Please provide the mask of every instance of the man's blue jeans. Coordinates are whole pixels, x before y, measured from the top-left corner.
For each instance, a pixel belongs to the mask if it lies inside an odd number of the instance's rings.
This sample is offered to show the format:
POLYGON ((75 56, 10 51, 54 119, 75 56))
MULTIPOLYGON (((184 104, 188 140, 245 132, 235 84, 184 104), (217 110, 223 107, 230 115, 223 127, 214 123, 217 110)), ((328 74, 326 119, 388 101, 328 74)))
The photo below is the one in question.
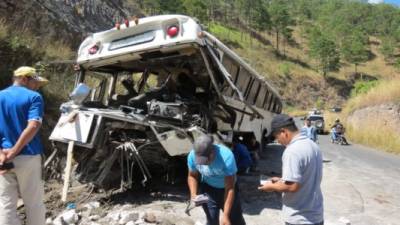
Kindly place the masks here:
MULTIPOLYGON (((225 189, 215 188, 205 183, 201 183, 200 188, 200 194, 207 194, 209 198, 209 202, 203 205, 203 209, 207 217, 207 225, 219 225, 219 219, 220 209, 223 210, 224 205, 225 189)), ((230 214, 230 221, 232 225, 244 225, 246 224, 243 217, 240 200, 239 192, 236 185, 235 189, 235 193, 234 200, 230 214)))

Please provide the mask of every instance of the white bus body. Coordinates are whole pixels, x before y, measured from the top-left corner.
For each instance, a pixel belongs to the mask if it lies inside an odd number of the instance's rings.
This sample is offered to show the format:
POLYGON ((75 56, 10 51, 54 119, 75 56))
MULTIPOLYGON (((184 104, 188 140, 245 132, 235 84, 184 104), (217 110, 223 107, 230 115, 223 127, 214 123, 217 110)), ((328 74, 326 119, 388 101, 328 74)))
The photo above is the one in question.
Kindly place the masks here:
MULTIPOLYGON (((92 34, 83 41, 79 49, 77 61, 80 70, 77 76, 76 84, 85 83, 91 88, 90 100, 82 104, 72 103, 63 108, 67 115, 71 111, 90 116, 90 125, 77 122, 67 131, 61 120, 51 136, 51 140, 65 142, 74 137, 77 145, 89 149, 103 149, 105 140, 115 138, 107 135, 124 133, 125 140, 116 138, 112 141, 120 144, 119 149, 137 149, 143 159, 145 167, 149 167, 145 147, 157 139, 159 143, 159 153, 149 153, 152 161, 188 154, 193 138, 200 133, 209 132, 216 134, 231 132, 242 135, 254 135, 263 147, 265 138, 269 133, 270 129, 269 125, 273 115, 281 112, 282 104, 279 96, 270 84, 236 54, 216 38, 207 32, 191 17, 180 15, 164 15, 138 19, 106 31, 92 34), (140 75, 130 93, 136 92, 134 96, 119 94, 121 76, 132 77, 132 73, 140 75), (81 130, 81 126, 90 126, 91 130, 87 131, 84 140, 78 135, 62 135, 66 133, 81 130), (92 75, 101 79, 98 83, 88 78, 92 75), (133 147, 126 143, 127 139, 134 143, 133 147)), ((143 173, 146 179, 150 176, 144 169, 143 173)), ((113 150, 107 150, 113 154, 113 150)))

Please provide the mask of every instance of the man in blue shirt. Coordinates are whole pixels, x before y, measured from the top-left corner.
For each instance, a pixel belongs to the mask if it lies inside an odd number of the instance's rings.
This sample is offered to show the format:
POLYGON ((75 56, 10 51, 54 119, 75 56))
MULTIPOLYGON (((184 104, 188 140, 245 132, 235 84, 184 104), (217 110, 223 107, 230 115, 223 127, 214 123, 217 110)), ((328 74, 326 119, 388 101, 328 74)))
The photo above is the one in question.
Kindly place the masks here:
POLYGON ((190 195, 192 200, 196 198, 198 191, 198 185, 200 194, 206 194, 210 200, 206 204, 203 204, 203 208, 207 217, 207 225, 246 225, 242 213, 239 193, 235 186, 237 169, 234 156, 229 148, 220 144, 213 144, 213 140, 212 136, 204 135, 196 139, 193 145, 193 149, 189 154, 187 160, 189 170, 188 177, 188 184, 190 191, 190 195), (219 210, 223 209, 223 215, 220 224, 219 217, 219 210))
POLYGON ((301 129, 300 133, 305 136, 309 138, 313 141, 316 142, 318 141, 317 134, 317 130, 311 123, 310 117, 309 119, 308 116, 305 120, 305 124, 304 125, 301 129))
POLYGON ((250 153, 247 148, 246 145, 242 144, 236 136, 233 140, 233 152, 238 170, 238 174, 245 174, 249 172, 252 165, 253 164, 250 153))
POLYGON ((41 225, 45 224, 45 207, 43 201, 44 191, 44 187, 41 174, 41 156, 43 149, 38 133, 40 127, 42 122, 44 104, 42 96, 36 91, 39 87, 47 83, 47 80, 38 76, 35 69, 31 67, 21 67, 14 71, 14 84, 0 92, 0 164, 13 163, 14 168, 7 170, 0 170, 0 224, 5 225, 21 225, 16 211, 18 198, 20 195, 23 199, 26 215, 26 225, 41 225))

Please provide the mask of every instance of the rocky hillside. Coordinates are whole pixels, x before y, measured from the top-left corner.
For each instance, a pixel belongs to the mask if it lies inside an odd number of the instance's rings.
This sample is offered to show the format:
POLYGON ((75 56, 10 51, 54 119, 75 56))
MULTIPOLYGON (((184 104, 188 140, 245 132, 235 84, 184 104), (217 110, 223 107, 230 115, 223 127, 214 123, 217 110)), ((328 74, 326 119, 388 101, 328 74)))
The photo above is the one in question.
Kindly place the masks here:
POLYGON ((62 40, 67 41, 75 47, 79 44, 83 35, 87 33, 111 28, 116 22, 133 15, 142 15, 141 11, 136 9, 130 8, 124 5, 122 0, 54 0, 50 1, 46 0, 2 0, 0 3, 0 17, 6 20, 9 24, 18 29, 28 30, 38 37, 53 40, 62 40))
MULTIPOLYGON (((73 82, 73 72, 71 64, 50 64, 49 62, 69 60, 75 59, 76 50, 84 37, 89 33, 112 28, 116 21, 120 21, 133 15, 140 16, 144 14, 139 10, 125 4, 123 0, 9 0, 0 0, 0 62, 0 90, 11 83, 12 71, 22 65, 36 65, 41 61, 44 68, 42 75, 48 78, 52 82, 41 91, 46 100, 46 118, 43 131, 43 140, 46 140, 58 117, 58 108, 61 102, 65 100, 71 90, 73 82)), ((45 141, 46 145, 50 144, 45 141)))
POLYGON ((0 58, 3 63, 0 66, 0 88, 4 87, 10 83, 11 75, 12 71, 17 67, 23 65, 33 65, 40 61, 67 60, 75 59, 75 52, 84 37, 89 33, 112 28, 117 21, 121 22, 125 18, 136 15, 140 16, 144 14, 139 10, 125 4, 123 0, 41 0, 2 0, 0 3, 0 58))

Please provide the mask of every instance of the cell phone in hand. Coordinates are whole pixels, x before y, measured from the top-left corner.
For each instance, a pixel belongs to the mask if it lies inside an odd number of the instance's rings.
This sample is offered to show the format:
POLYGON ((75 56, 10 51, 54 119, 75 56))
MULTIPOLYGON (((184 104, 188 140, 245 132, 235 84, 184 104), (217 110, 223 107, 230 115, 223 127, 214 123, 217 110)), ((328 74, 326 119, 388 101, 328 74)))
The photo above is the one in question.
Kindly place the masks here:
POLYGON ((14 164, 11 162, 6 162, 8 163, 4 163, 0 165, 0 170, 9 170, 14 168, 14 164))

